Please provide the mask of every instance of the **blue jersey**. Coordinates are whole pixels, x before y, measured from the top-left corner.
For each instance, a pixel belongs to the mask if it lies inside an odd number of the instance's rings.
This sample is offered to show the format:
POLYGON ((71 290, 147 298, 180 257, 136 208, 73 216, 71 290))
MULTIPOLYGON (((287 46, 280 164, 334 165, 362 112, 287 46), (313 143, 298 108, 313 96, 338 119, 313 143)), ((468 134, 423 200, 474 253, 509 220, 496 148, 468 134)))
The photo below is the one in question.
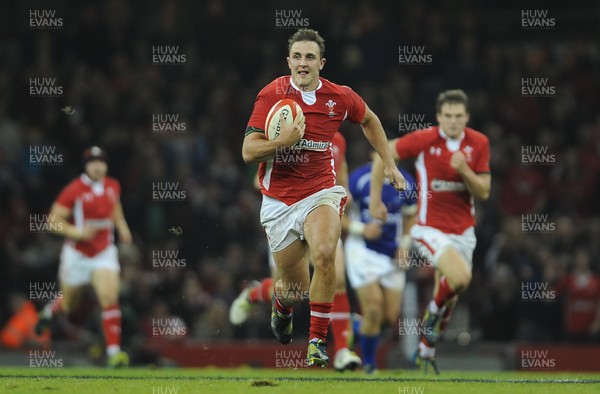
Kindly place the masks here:
MULTIPOLYGON (((383 225, 381 238, 373 241, 365 241, 366 247, 374 251, 388 256, 393 257, 398 247, 397 234, 401 231, 402 221, 402 207, 417 204, 417 192, 416 183, 410 173, 400 168, 399 168, 406 181, 406 191, 399 192, 392 186, 388 182, 384 183, 382 191, 382 200, 388 211, 387 222, 383 225)), ((367 163, 351 173, 349 177, 349 190, 353 199, 354 209, 358 208, 360 212, 360 222, 367 223, 372 221, 369 211, 370 188, 371 172, 371 163, 367 163)))

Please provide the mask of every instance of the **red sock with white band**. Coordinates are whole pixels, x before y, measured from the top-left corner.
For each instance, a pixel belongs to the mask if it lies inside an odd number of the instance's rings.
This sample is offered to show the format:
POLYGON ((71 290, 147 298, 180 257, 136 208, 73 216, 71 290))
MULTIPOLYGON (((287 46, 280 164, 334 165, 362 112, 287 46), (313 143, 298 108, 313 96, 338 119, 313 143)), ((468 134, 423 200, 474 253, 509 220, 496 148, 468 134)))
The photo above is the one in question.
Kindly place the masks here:
POLYGON ((103 309, 101 316, 102 316, 102 326, 108 357, 112 356, 120 351, 121 339, 121 323, 122 321, 120 308, 118 304, 113 304, 103 309))
POLYGON ((327 303, 309 302, 310 308, 310 323, 309 342, 313 339, 320 339, 326 342, 327 335, 328 331, 328 327, 331 315, 331 311, 333 307, 333 303, 327 303))

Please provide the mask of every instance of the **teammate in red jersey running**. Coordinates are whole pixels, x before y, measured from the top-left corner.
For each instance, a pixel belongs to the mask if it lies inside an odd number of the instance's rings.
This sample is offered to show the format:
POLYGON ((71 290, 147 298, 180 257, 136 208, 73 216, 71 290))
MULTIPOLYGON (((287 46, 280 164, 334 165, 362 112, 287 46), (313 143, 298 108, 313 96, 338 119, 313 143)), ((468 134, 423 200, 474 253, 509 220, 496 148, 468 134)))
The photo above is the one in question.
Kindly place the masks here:
POLYGON ((361 124, 364 134, 384 161, 386 174, 402 188, 405 181, 396 167, 387 146, 387 140, 379 119, 367 106, 360 96, 346 86, 338 85, 318 76, 325 63, 323 38, 313 29, 300 29, 288 41, 288 64, 292 75, 280 77, 268 84, 258 95, 248 124, 241 154, 247 163, 259 163, 259 177, 263 200, 261 211, 261 222, 266 231, 282 283, 282 288, 294 291, 275 290, 271 326, 276 337, 284 345, 292 340, 292 314, 294 304, 302 301, 304 295, 308 290, 311 314, 307 360, 309 365, 327 366, 329 359, 326 350, 326 339, 335 290, 335 255, 341 229, 340 219, 347 197, 344 187, 335 184, 331 139, 345 119, 361 124), (266 116, 274 104, 284 98, 293 99, 301 106, 305 118, 299 117, 290 125, 283 124, 281 134, 275 140, 267 140, 264 132, 266 116), (314 277, 309 281, 309 258, 314 266, 314 277), (301 160, 291 162, 288 155, 301 155, 301 160))
MULTIPOLYGON (((348 337, 351 330, 350 317, 350 307, 346 289, 345 265, 342 244, 340 239, 337 246, 335 259, 336 283, 336 288, 330 322, 332 333, 334 349, 334 368, 339 371, 354 370, 362 364, 360 357, 354 352, 349 349, 348 337)), ((272 254, 269 254, 269 263, 271 271, 271 276, 260 281, 253 281, 241 292, 231 305, 229 313, 230 322, 235 325, 245 323, 253 304, 270 302, 274 284, 278 280, 277 269, 272 254)), ((346 140, 338 130, 332 140, 332 149, 334 160, 334 168, 336 176, 336 183, 348 190, 348 172, 345 154, 346 150, 346 140)), ((257 186, 259 186, 257 178, 257 186)))
POLYGON ((51 208, 49 220, 58 233, 66 238, 60 257, 59 278, 62 297, 48 303, 40 313, 40 322, 36 328, 38 332, 43 331, 49 324, 53 315, 60 311, 68 313, 74 309, 79 301, 85 285, 91 284, 95 291, 102 310, 102 327, 104 335, 109 366, 115 367, 126 366, 129 362, 127 354, 121 350, 121 311, 118 303, 120 270, 117 249, 114 243, 113 228, 117 228, 121 243, 132 243, 132 237, 124 216, 120 200, 121 186, 116 179, 106 176, 107 170, 106 156, 103 150, 95 146, 84 151, 85 172, 66 186, 61 192, 51 208))
MULTIPOLYGON (((490 151, 488 138, 480 132, 466 127, 469 117, 467 96, 461 89, 441 92, 437 100, 437 120, 440 125, 424 130, 418 130, 390 142, 390 149, 395 160, 415 158, 419 189, 417 224, 412 227, 411 235, 417 248, 436 268, 436 280, 433 299, 426 309, 421 328, 421 339, 416 355, 416 363, 426 368, 430 363, 438 374, 438 370, 434 359, 436 342, 448 323, 451 312, 456 303, 459 293, 467 287, 471 280, 472 256, 476 243, 473 199, 485 200, 489 197, 491 182, 489 163, 490 151)), ((375 160, 372 173, 370 209, 372 217, 385 219, 386 209, 381 200, 383 177, 381 160, 375 160)))

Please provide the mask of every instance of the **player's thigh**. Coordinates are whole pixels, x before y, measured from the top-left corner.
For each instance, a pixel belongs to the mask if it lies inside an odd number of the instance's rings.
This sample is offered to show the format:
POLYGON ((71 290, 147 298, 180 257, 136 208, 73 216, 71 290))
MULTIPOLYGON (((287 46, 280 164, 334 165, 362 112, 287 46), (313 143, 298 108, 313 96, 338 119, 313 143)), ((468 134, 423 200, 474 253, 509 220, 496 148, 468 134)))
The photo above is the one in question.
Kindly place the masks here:
POLYGON ((304 237, 310 249, 310 257, 316 269, 319 264, 328 263, 333 265, 337 246, 341 231, 341 223, 339 215, 333 208, 327 205, 321 205, 312 210, 308 215, 304 223, 304 237))
POLYGON ((455 246, 451 246, 446 248, 439 258, 437 267, 441 274, 445 275, 450 284, 454 288, 458 287, 461 288, 469 284, 471 277, 471 266, 455 246))
POLYGON ((118 260, 118 252, 115 246, 111 245, 92 259, 91 264, 93 268, 91 283, 97 295, 99 302, 103 307, 111 305, 118 302, 119 287, 120 281, 120 266, 118 260))
POLYGON ((74 285, 76 286, 61 284, 62 300, 61 308, 65 313, 69 313, 73 311, 79 304, 82 298, 86 286, 80 285, 74 285))
POLYGON ((103 307, 109 306, 118 302, 119 288, 120 275, 118 271, 105 268, 101 268, 94 271, 92 278, 92 286, 94 289, 100 304, 103 307))

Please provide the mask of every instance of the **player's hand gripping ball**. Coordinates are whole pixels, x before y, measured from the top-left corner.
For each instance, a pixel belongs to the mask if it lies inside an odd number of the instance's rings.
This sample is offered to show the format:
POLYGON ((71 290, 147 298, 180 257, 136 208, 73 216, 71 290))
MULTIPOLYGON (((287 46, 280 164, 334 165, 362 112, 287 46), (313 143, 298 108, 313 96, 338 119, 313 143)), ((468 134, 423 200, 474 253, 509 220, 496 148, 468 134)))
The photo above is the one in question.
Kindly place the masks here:
POLYGON ((267 140, 272 140, 278 137, 281 131, 281 126, 280 115, 283 114, 284 121, 290 126, 298 116, 304 117, 301 107, 292 99, 282 99, 273 106, 266 117, 265 128, 265 133, 267 140))

